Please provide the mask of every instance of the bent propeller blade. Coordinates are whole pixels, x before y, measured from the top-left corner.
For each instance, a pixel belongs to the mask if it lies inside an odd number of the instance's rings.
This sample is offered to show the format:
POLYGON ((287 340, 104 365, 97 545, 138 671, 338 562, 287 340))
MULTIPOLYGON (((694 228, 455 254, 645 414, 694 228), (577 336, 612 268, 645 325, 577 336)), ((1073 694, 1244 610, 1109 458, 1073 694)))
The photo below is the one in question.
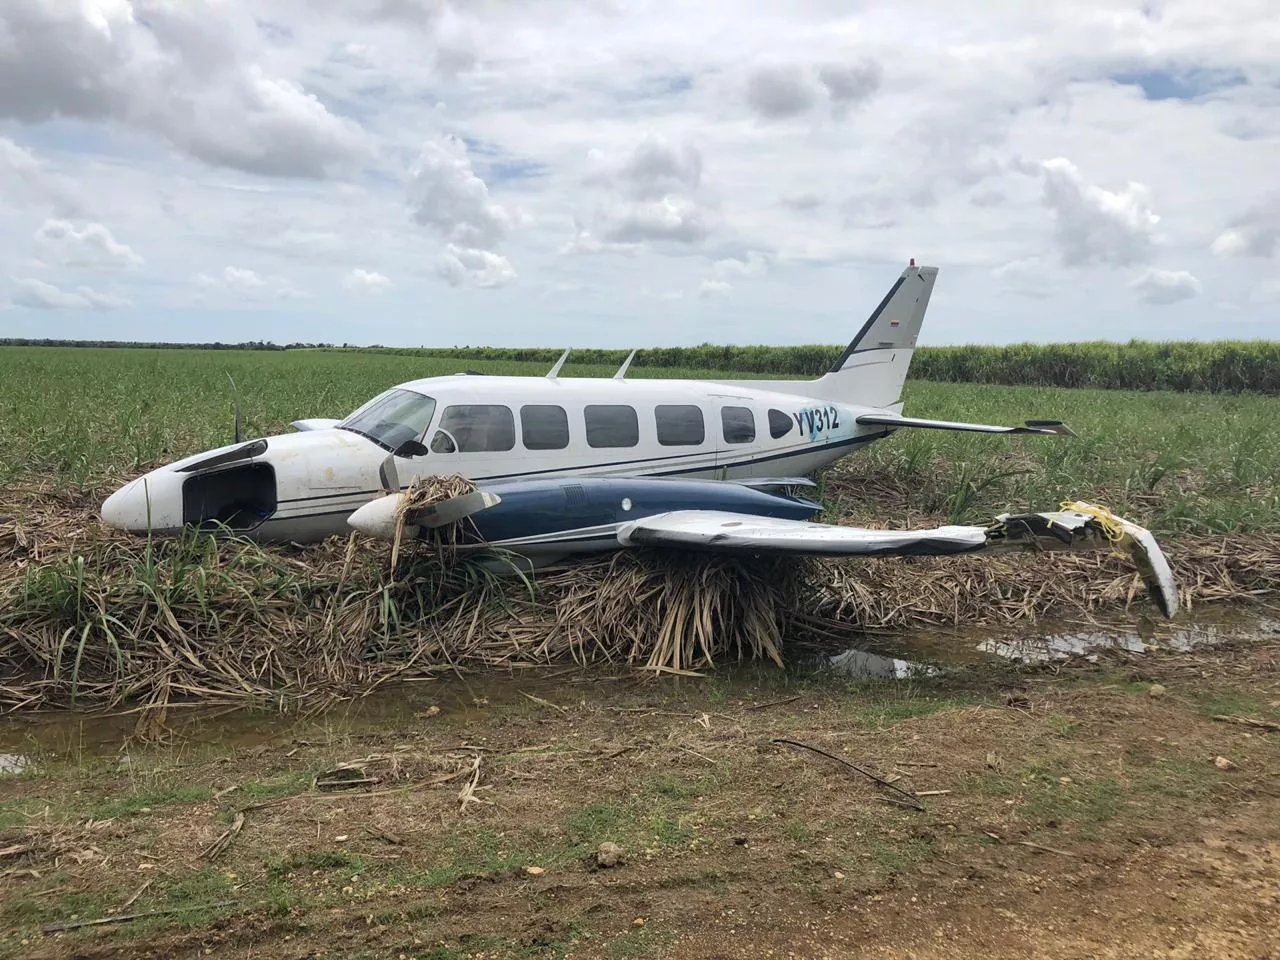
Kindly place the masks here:
MULTIPOLYGON (((404 509, 405 533, 414 537, 419 528, 437 528, 458 521, 501 502, 498 495, 485 491, 477 491, 437 503, 404 509)), ((385 540, 394 540, 405 495, 401 493, 392 493, 369 502, 352 513, 347 522, 353 528, 372 537, 385 540)))
POLYGON ((406 513, 406 523, 430 529, 456 522, 482 510, 496 505, 502 501, 498 495, 482 490, 477 491, 421 507, 410 508, 406 513))

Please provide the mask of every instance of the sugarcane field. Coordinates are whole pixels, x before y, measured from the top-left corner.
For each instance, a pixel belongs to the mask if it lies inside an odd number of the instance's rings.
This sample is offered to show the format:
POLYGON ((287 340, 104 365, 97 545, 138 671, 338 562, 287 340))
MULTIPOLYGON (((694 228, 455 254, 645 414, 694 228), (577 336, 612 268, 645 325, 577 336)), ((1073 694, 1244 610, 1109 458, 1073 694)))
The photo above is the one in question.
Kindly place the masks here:
MULTIPOLYGON (((991 955, 1099 956, 1174 949, 1188 956, 1262 956, 1274 935, 1279 632, 1271 612, 1280 583, 1274 395, 907 382, 907 410, 1001 423, 1034 408, 1066 413, 1076 438, 901 431, 818 474, 823 516, 845 525, 929 527, 1087 495, 1157 534, 1178 585, 1176 616, 1161 617, 1129 561, 1118 552, 917 557, 743 557, 655 551, 588 556, 511 577, 437 542, 389 544, 354 533, 310 544, 266 543, 196 531, 150 538, 112 529, 99 516, 103 499, 131 477, 227 439, 231 415, 227 371, 238 385, 246 438, 280 433, 297 411, 342 413, 383 384, 458 367, 459 359, 349 351, 240 352, 8 346, 3 352, 6 424, 0 631, 0 843, 4 955, 19 957, 185 955, 499 957, 731 956, 730 940, 782 955, 942 956, 976 948, 991 955), (1117 919, 1133 939, 1115 946, 1117 919)), ((485 373, 542 375, 544 362, 467 358, 485 373)), ((564 375, 608 376, 609 362, 564 375)), ((632 377, 666 376, 670 369, 636 367, 632 377)))

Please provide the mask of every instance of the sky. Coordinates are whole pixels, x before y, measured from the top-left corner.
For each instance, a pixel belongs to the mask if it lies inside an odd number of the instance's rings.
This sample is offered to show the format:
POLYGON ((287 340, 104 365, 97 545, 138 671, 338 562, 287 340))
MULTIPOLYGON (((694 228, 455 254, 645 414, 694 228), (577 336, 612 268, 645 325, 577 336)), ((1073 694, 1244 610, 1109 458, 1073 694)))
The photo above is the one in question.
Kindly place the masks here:
POLYGON ((455 346, 638 347, 705 343, 846 343, 910 260, 941 268, 921 344, 1280 337, 1280 20, 1270 0, 981 0, 699 0, 5 0, 0 5, 0 337, 455 346))

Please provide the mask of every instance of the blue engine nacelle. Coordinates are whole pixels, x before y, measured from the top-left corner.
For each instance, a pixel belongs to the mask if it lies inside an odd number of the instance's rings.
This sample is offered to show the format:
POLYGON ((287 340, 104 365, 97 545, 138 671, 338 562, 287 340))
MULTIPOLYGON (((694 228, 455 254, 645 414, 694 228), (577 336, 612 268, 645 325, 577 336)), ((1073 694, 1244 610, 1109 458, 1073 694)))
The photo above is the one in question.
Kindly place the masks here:
POLYGON ((613 538, 617 526, 636 519, 677 510, 712 510, 783 519, 807 520, 823 509, 818 503, 781 493, 727 481, 625 477, 621 478, 558 478, 513 480, 478 484, 482 490, 496 494, 501 502, 469 516, 474 528, 464 540, 494 544, 538 538, 548 548, 613 538))

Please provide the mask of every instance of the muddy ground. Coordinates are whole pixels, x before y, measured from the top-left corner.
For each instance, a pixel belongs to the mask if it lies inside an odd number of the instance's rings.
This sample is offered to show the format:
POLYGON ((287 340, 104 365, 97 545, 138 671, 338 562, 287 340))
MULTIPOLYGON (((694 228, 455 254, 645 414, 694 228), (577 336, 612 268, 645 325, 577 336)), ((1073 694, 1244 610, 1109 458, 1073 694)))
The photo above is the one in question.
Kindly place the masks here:
POLYGON ((1099 662, 1016 669, 982 664, 940 677, 865 682, 813 671, 751 667, 705 679, 634 680, 568 671, 523 674, 479 685, 474 677, 423 683, 303 720, 170 713, 171 740, 164 744, 122 743, 133 717, 10 720, 2 735, 25 751, 27 767, 0 778, 0 957, 232 957, 603 958, 874 957, 1278 957, 1280 945, 1280 636, 1193 652, 1106 653, 1099 662), (773 741, 781 738, 816 747, 889 781, 888 787, 817 753, 773 741), (46 926, 150 912, 138 919, 51 933, 46 926), (622 847, 620 863, 600 866, 601 843, 622 847))

